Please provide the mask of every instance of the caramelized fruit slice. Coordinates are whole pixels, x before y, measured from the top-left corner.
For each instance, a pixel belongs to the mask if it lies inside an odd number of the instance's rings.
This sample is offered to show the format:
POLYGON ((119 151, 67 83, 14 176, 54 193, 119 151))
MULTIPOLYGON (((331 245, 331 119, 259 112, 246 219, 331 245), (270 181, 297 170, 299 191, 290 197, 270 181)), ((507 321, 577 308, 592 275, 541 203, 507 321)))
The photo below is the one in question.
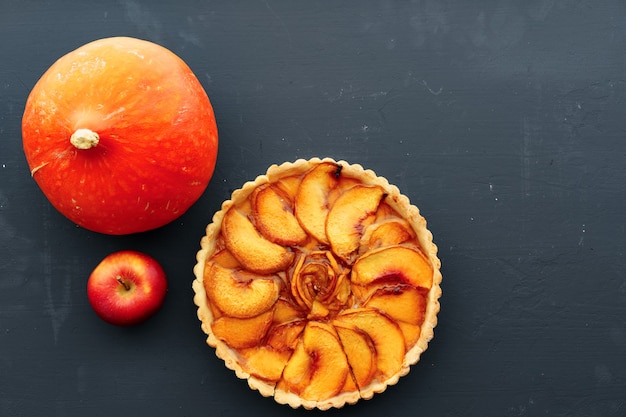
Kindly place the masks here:
POLYGON ((286 248, 270 241, 264 238, 257 230, 248 217, 233 207, 228 210, 223 219, 222 228, 222 232, 226 246, 242 265, 246 267, 248 270, 262 274, 268 274, 283 270, 292 262, 294 254, 286 248))
POLYGON ((377 289, 365 304, 366 307, 372 307, 396 320, 418 325, 423 323, 426 305, 426 295, 424 291, 410 285, 400 284, 393 286, 387 286, 377 289))
POLYGON ((376 186, 355 185, 337 198, 329 212, 326 223, 326 233, 333 252, 345 260, 349 260, 354 252, 358 249, 364 229, 373 221, 375 212, 383 197, 384 193, 380 187, 376 186))
POLYGON ((296 307, 293 302, 281 297, 280 296, 275 305, 274 319, 276 323, 283 323, 292 321, 306 316, 306 314, 296 307))
POLYGON ((315 401, 321 401, 332 397, 338 394, 345 384, 349 373, 348 363, 337 335, 332 327, 326 323, 311 321, 307 325, 301 338, 286 366, 278 386, 286 391, 296 393, 306 400, 315 401))
POLYGON ((421 334, 421 326, 401 321, 396 321, 401 330, 405 340, 405 348, 407 351, 413 347, 417 342, 421 334))
POLYGON ((300 184, 295 200, 295 214, 302 227, 311 235, 320 242, 328 244, 325 227, 329 206, 328 196, 330 192, 338 183, 341 169, 341 166, 334 163, 326 162, 320 164, 305 174, 300 184))
POLYGON ((232 269, 242 269, 242 267, 238 260, 233 256, 231 252, 226 249, 222 249, 214 254, 210 259, 211 263, 217 264, 225 268, 232 269))
POLYGON ((268 381, 275 382, 279 380, 282 374, 284 368, 291 355, 291 351, 285 350, 278 350, 270 346, 257 346, 240 350, 240 355, 244 358, 244 362, 243 366, 246 372, 260 379, 268 381))
POLYGON ((260 345, 240 350, 240 354, 244 359, 244 370, 250 374, 262 380, 274 382, 278 381, 287 362, 292 354, 306 323, 301 320, 268 327, 262 329, 268 331, 260 345))
POLYGON ((338 334, 356 383, 358 387, 366 387, 371 381, 376 372, 377 368, 375 360, 376 356, 375 348, 372 340, 369 335, 355 326, 348 323, 343 323, 336 321, 333 323, 338 334))
POLYGON ((204 286, 211 301, 226 315, 237 318, 245 318, 255 316, 270 309, 278 299, 281 285, 281 281, 275 277, 259 275, 243 270, 232 270, 213 263, 205 269, 204 286))
POLYGON ((277 187, 287 194, 291 201, 294 201, 297 192, 300 185, 301 179, 299 175, 293 175, 277 179, 276 182, 272 184, 277 187))
POLYGON ((375 249, 383 247, 401 244, 414 238, 415 234, 406 220, 399 219, 388 220, 384 222, 372 225, 371 227, 367 228, 361 240, 360 244, 361 248, 359 252, 363 253, 375 249))
POLYGON ((295 347, 305 327, 306 323, 303 319, 280 324, 269 329, 266 340, 266 344, 277 350, 287 350, 292 351, 295 347))
POLYGON ((347 310, 338 316, 336 320, 338 324, 347 323, 354 325, 369 335, 373 342, 376 353, 376 366, 383 380, 385 380, 397 374, 401 369, 403 363, 405 352, 405 342, 403 334, 398 325, 387 316, 373 309, 363 308, 356 308, 358 309, 347 310))
POLYGON ((376 214, 376 218, 375 223, 382 223, 388 220, 395 219, 400 219, 402 218, 395 209, 390 206, 386 200, 383 200, 379 206, 376 214))
POLYGON ((404 282, 417 287, 429 288, 432 286, 433 272, 433 267, 426 257, 418 250, 413 248, 402 246, 391 246, 377 250, 365 254, 356 261, 351 272, 351 280, 353 284, 365 286, 377 281, 388 282, 404 282))
POLYGON ((211 328, 216 337, 236 349, 247 348, 257 346, 265 335, 272 321, 272 312, 271 310, 254 317, 243 319, 226 316, 222 316, 214 321, 211 328))
POLYGON ((307 239, 307 235, 300 225, 294 214, 294 209, 293 204, 286 192, 269 184, 258 187, 251 195, 252 206, 252 210, 256 226, 263 236, 269 240, 280 245, 286 246, 299 244, 303 242, 307 239))
POLYGON ((401 284, 391 287, 382 287, 375 291, 371 297, 365 304, 366 307, 374 308, 392 318, 400 327, 405 339, 405 344, 408 351, 417 341, 420 335, 421 331, 420 327, 424 320, 426 305, 426 295, 424 290, 408 285, 401 284))

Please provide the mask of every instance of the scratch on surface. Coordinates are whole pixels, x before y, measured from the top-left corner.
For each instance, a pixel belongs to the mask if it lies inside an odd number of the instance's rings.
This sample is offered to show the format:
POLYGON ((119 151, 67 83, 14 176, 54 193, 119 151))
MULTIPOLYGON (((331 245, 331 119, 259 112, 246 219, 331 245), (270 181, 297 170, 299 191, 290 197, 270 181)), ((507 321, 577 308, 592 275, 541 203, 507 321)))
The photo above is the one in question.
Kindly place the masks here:
POLYGON ((584 244, 584 235, 586 231, 585 227, 585 223, 584 225, 583 223, 581 233, 578 243, 578 246, 583 246, 584 244))
POLYGON ((287 36, 288 41, 290 46, 294 45, 293 44, 292 38, 290 32, 287 27, 283 20, 272 8, 267 0, 263 0, 266 7, 270 12, 279 22, 283 28, 287 36))
POLYGON ((45 162, 37 166, 31 170, 31 177, 34 177, 34 174, 39 170, 49 164, 49 162, 45 162))
POLYGON ((138 29, 149 37, 156 41, 160 40, 162 31, 162 23, 157 19, 153 13, 146 9, 137 1, 126 0, 122 4, 125 10, 126 17, 131 23, 135 24, 138 29))
POLYGON ((66 274, 63 280, 58 280, 52 278, 52 260, 50 247, 46 239, 46 247, 43 255, 44 271, 44 283, 46 291, 46 297, 45 308, 50 317, 55 345, 58 343, 59 332, 61 327, 69 315, 70 311, 70 292, 71 278, 66 274), (56 300, 53 291, 53 281, 58 282, 61 286, 61 295, 60 300, 56 300))
POLYGON ((431 88, 426 81, 427 80, 422 80, 422 85, 432 94, 436 96, 440 95, 442 92, 443 91, 443 87, 439 87, 438 91, 437 89, 436 91, 431 88))
POLYGON ((527 117, 524 116, 522 129, 523 139, 521 149, 521 181, 522 199, 524 199, 530 195, 529 189, 530 173, 530 154, 531 134, 531 130, 530 123, 527 117))
POLYGON ((42 261, 43 265, 43 278, 46 295, 44 304, 45 310, 50 318, 55 345, 58 343, 59 333, 62 326, 69 316, 71 308, 71 287, 72 279, 71 274, 67 273, 62 277, 55 276, 53 268, 52 247, 48 238, 50 221, 48 214, 50 209, 49 206, 44 219, 44 236, 42 261), (60 297, 57 297, 55 289, 60 291, 60 297))
POLYGON ((314 141, 313 137, 310 134, 304 127, 293 118, 291 118, 290 121, 292 126, 296 127, 299 131, 300 130, 305 139, 310 143, 313 143, 314 141))
POLYGON ((24 89, 23 91, 27 91, 26 92, 30 91, 31 87, 30 89, 23 80, 20 75, 17 71, 12 71, 10 72, 14 75, 18 82, 24 89))
POLYGON ((104 116, 102 120, 108 120, 117 115, 124 112, 126 110, 125 107, 122 106, 117 109, 104 116))

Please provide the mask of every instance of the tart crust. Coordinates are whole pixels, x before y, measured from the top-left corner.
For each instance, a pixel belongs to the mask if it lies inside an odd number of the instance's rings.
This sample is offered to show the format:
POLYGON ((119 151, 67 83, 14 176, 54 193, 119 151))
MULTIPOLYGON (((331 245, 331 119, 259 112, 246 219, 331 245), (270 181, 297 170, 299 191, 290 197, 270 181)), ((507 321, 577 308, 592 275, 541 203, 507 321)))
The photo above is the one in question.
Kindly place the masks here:
POLYGON ((441 265, 431 232, 427 229, 426 220, 422 217, 418 208, 410 203, 409 199, 383 177, 378 176, 371 170, 365 169, 360 165, 330 158, 314 158, 307 160, 303 159, 270 166, 264 175, 260 175, 233 192, 230 199, 223 202, 220 210, 215 213, 202 238, 196 258, 197 262, 193 270, 195 278, 192 284, 197 313, 203 331, 207 336, 206 343, 215 349, 216 355, 224 361, 226 367, 234 371, 238 378, 247 380, 249 387, 266 397, 273 397, 277 403, 286 404, 294 408, 317 409, 323 410, 342 407, 346 404, 352 404, 361 399, 371 399, 375 394, 385 391, 387 387, 396 384, 400 378, 408 373, 411 366, 417 363, 433 337, 440 305, 442 275, 440 271, 441 265), (264 184, 273 183, 282 178, 304 174, 320 164, 328 162, 341 166, 341 175, 357 179, 364 185, 378 186, 384 190, 386 203, 394 209, 411 227, 421 250, 428 260, 433 269, 432 284, 426 295, 426 305, 419 338, 406 351, 400 369, 392 375, 382 380, 372 381, 369 385, 347 392, 342 392, 327 399, 317 400, 306 399, 297 394, 277 387, 275 383, 254 376, 244 370, 238 352, 215 335, 213 324, 216 318, 211 307, 204 284, 205 268, 208 259, 216 253, 224 216, 231 207, 243 204, 256 189, 264 184))

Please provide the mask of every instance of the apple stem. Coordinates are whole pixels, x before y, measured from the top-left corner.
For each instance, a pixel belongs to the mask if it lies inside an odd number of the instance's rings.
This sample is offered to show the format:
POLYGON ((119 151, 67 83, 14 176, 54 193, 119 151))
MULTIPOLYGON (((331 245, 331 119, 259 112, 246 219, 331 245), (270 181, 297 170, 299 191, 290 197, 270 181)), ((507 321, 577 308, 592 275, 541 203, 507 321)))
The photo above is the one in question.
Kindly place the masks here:
POLYGON ((130 286, 125 282, 121 276, 116 276, 116 279, 120 284, 124 286, 124 287, 127 291, 130 290, 130 286))
POLYGON ((84 128, 80 128, 73 133, 70 138, 70 143, 79 149, 86 150, 97 146, 99 142, 99 135, 95 132, 89 129, 84 128))

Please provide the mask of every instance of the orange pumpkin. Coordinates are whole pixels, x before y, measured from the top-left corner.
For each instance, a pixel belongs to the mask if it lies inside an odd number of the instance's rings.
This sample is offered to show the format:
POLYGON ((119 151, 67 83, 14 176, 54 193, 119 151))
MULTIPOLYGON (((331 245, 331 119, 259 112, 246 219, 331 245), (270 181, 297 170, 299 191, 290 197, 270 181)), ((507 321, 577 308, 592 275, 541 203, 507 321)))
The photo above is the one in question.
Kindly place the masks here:
POLYGON ((140 232, 160 227, 181 216, 204 192, 213 174, 218 148, 217 126, 210 101, 202 86, 189 67, 178 57, 166 48, 147 41, 125 37, 114 37, 91 42, 63 56, 48 69, 34 87, 27 100, 22 122, 23 147, 33 177, 52 205, 76 224, 92 231, 116 235, 140 232))

